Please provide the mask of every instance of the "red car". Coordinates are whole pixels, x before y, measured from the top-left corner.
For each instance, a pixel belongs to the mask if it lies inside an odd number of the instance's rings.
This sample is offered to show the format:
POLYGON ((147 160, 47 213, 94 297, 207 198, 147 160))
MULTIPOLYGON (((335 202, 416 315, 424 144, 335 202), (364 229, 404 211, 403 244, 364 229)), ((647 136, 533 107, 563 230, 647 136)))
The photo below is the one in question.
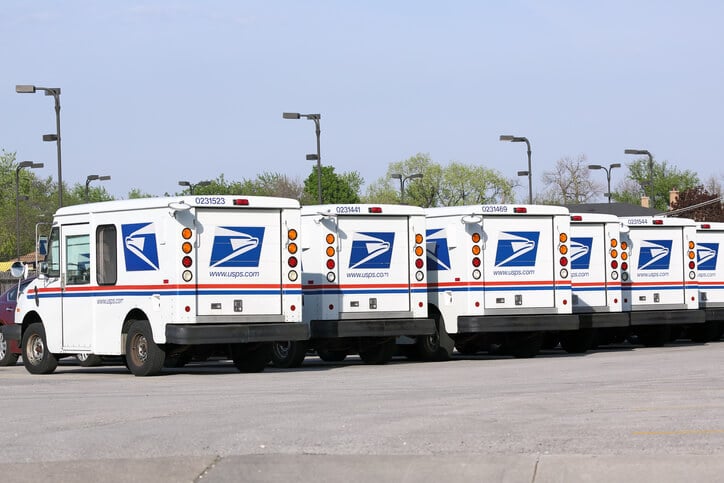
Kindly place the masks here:
MULTIPOLYGON (((14 324, 14 318, 18 289, 18 284, 14 284, 11 288, 4 292, 0 297, 0 324, 4 326, 14 324)), ((18 342, 13 340, 6 340, 1 330, 0 332, 0 366, 5 366, 14 365, 21 354, 21 351, 18 342)), ((24 290, 25 288, 35 277, 23 280, 20 284, 20 290, 24 290)))

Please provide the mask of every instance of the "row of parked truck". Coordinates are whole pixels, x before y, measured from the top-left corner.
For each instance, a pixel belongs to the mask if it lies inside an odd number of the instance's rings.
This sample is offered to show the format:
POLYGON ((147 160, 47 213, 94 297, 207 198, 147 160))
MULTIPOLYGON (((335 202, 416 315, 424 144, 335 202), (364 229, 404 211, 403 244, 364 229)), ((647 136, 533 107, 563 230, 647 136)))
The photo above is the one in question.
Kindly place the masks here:
MULTIPOLYGON (((14 325, 1 327, 5 339, 19 341, 25 367, 33 374, 51 373, 63 355, 122 356, 133 375, 156 375, 167 363, 182 364, 195 356, 223 349, 241 372, 261 371, 271 361, 281 367, 297 367, 311 350, 325 360, 339 361, 354 353, 367 363, 384 364, 399 350, 411 357, 432 360, 449 358, 455 349, 464 355, 492 349, 520 357, 532 357, 551 339, 570 352, 583 352, 591 347, 633 336, 646 345, 661 345, 683 333, 697 341, 720 339, 724 317, 724 276, 717 252, 724 239, 724 223, 696 223, 689 219, 661 217, 618 217, 603 214, 573 213, 562 207, 536 205, 476 205, 425 209, 401 205, 335 205, 301 206, 293 199, 207 195, 113 201, 60 208, 54 217, 45 261, 40 264, 39 275, 19 292, 14 325)), ((22 280, 28 272, 20 263, 13 269, 22 280)))

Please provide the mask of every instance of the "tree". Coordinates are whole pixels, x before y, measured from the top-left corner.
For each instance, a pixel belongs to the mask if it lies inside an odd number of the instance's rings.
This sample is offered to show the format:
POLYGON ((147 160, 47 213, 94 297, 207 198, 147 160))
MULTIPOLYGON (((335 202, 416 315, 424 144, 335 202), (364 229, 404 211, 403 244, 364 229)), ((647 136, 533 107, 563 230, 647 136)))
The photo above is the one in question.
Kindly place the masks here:
POLYGON ((539 199, 545 204, 575 204, 586 203, 595 197, 597 192, 603 192, 602 185, 591 180, 590 171, 587 165, 586 155, 582 154, 574 159, 567 156, 557 160, 555 170, 543 172, 542 179, 547 188, 539 199))
MULTIPOLYGON (((364 181, 360 174, 355 171, 347 173, 337 174, 333 166, 321 166, 322 178, 321 182, 323 203, 360 203, 359 190, 364 181)), ((318 202, 318 183, 317 179, 318 173, 316 165, 310 174, 304 181, 304 193, 301 200, 303 204, 314 204, 318 202)))
POLYGON ((708 201, 718 200, 695 209, 689 210, 674 215, 693 219, 697 221, 724 221, 724 209, 722 206, 720 194, 712 194, 702 185, 698 185, 693 188, 680 192, 678 196, 678 200, 671 205, 672 210, 677 210, 702 204, 708 201))
POLYGON ((458 206, 472 204, 487 204, 512 202, 512 183, 506 179, 497 171, 479 166, 474 166, 456 162, 452 162, 443 169, 443 176, 439 199, 440 206, 458 206))
MULTIPOLYGON (((660 163, 653 160, 653 184, 654 196, 649 205, 663 212, 669 208, 669 192, 675 189, 682 192, 695 187, 700 184, 698 177, 695 173, 689 170, 681 171, 677 168, 669 165, 667 161, 660 163)), ((627 165, 629 171, 626 181, 620 184, 616 192, 612 193, 614 201, 639 205, 642 195, 650 195, 650 175, 648 158, 643 158, 634 161, 627 165)))

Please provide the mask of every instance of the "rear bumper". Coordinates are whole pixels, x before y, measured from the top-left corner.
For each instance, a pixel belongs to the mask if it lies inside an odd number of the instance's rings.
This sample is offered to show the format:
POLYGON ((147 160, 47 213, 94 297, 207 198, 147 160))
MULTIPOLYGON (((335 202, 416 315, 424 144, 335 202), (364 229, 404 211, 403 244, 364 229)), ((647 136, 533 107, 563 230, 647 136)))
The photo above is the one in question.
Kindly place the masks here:
POLYGON ((514 332, 537 331, 576 330, 579 328, 579 316, 576 314, 548 314, 544 315, 500 315, 478 316, 462 316, 458 318, 458 333, 514 332))
POLYGON ((715 308, 708 308, 704 309, 705 315, 707 321, 724 321, 724 307, 717 307, 715 308))
POLYGON ((265 324, 177 324, 166 325, 166 343, 183 344, 213 344, 286 341, 307 340, 309 336, 309 330, 307 324, 301 323, 269 323, 265 324))
POLYGON ((433 319, 425 318, 396 318, 392 319, 338 320, 313 320, 310 324, 310 338, 333 338, 356 337, 380 337, 428 335, 435 333, 436 327, 433 319))
POLYGON ((664 325, 695 324, 704 323, 706 319, 705 311, 701 310, 657 310, 651 311, 630 312, 630 326, 651 325, 664 325))
POLYGON ((1 325, 0 330, 7 341, 14 341, 18 342, 21 340, 22 332, 22 326, 15 324, 8 325, 1 325))
POLYGON ((582 313, 578 314, 580 322, 580 329, 593 328, 603 328, 624 327, 628 327, 630 322, 629 313, 615 312, 598 312, 594 313, 582 313))

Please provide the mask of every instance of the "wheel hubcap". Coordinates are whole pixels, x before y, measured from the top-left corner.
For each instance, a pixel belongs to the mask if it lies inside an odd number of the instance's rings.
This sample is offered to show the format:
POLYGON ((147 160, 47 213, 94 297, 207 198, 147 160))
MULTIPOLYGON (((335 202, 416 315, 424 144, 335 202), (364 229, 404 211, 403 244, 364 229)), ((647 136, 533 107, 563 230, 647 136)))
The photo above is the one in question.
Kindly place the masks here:
POLYGON ((0 359, 6 358, 5 357, 8 349, 6 339, 5 341, 4 336, 1 331, 0 334, 0 359))
POLYGON ((29 339, 28 344, 28 349, 27 353, 29 361, 31 364, 35 365, 39 364, 42 360, 44 356, 44 344, 42 338, 36 335, 34 335, 29 339))
POLYGON ((145 363, 148 356, 148 343, 146 337, 142 335, 137 335, 134 339, 133 351, 135 359, 141 364, 145 363))

